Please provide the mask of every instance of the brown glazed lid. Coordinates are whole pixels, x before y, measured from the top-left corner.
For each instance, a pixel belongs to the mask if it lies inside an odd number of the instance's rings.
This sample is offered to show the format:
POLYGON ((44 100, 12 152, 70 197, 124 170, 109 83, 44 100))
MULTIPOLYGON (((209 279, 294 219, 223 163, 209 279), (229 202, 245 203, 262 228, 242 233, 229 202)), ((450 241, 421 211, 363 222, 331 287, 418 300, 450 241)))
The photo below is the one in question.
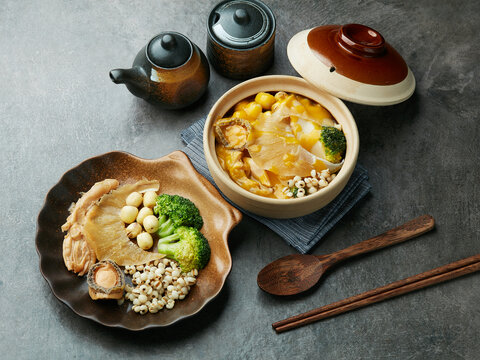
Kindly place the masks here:
POLYGON ((381 34, 375 30, 366 26, 358 24, 329 25, 303 31, 295 35, 290 41, 287 49, 289 60, 302 77, 316 86, 342 99, 362 104, 379 105, 389 105, 401 102, 409 98, 415 89, 415 80, 413 74, 401 56, 391 45, 386 42, 381 34))

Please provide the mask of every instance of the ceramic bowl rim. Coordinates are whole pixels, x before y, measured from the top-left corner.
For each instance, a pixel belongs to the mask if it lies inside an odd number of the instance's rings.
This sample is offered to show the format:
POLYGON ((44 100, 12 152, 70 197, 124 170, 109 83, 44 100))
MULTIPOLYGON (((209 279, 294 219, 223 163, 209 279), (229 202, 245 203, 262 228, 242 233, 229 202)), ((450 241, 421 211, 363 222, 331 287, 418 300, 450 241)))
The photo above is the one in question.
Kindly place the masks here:
MULTIPOLYGON (((359 135, 355 120, 347 107, 342 100, 322 90, 315 87, 302 78, 288 75, 269 75, 252 78, 233 87, 222 95, 216 102, 211 109, 206 120, 203 132, 203 143, 204 151, 208 166, 213 166, 216 173, 227 187, 233 192, 253 201, 276 206, 284 206, 294 204, 301 204, 314 201, 326 194, 334 191, 340 186, 346 186, 339 183, 341 179, 346 176, 350 177, 353 172, 357 161, 359 150, 359 135), (297 85, 303 86, 320 94, 336 104, 346 115, 346 121, 348 121, 352 131, 353 143, 347 143, 347 155, 350 151, 350 161, 344 163, 338 174, 329 185, 313 194, 302 198, 286 199, 276 199, 264 197, 260 195, 254 194, 236 184, 226 173, 221 167, 215 154, 215 148, 211 146, 211 142, 214 137, 211 130, 213 122, 217 120, 214 116, 224 104, 232 103, 230 108, 236 104, 228 98, 233 94, 253 83, 265 81, 266 82, 271 80, 280 82, 284 80, 297 82, 297 85)), ((246 98, 254 94, 244 96, 246 98)))

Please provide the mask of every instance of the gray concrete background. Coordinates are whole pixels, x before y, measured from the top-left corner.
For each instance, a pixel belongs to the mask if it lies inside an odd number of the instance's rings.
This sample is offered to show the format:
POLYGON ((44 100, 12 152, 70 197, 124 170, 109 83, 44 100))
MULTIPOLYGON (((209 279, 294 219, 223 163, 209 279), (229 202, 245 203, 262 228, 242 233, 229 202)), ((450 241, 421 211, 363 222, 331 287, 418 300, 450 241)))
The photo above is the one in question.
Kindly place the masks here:
POLYGON ((479 359, 480 347, 479 273, 343 315, 278 336, 269 328, 272 322, 480 252, 480 206, 479 37, 480 3, 476 1, 347 1, 265 1, 273 8, 278 22, 275 63, 269 74, 296 74, 286 58, 286 43, 296 32, 319 24, 361 22, 378 30, 403 55, 417 78, 417 93, 404 104, 384 108, 347 104, 357 121, 361 139, 359 161, 369 170, 373 193, 345 217, 316 247, 313 253, 327 253, 351 245, 423 213, 433 214, 438 224, 435 231, 410 242, 350 261, 332 271, 316 291, 294 299, 278 299, 263 293, 256 286, 256 274, 266 263, 295 251, 264 226, 246 217, 230 236, 234 267, 222 293, 196 317, 166 329, 134 333, 107 328, 77 316, 55 298, 39 272, 34 243, 36 219, 46 194, 64 172, 86 158, 113 150, 123 150, 145 158, 156 158, 183 147, 179 132, 207 113, 218 97, 236 83, 213 72, 207 96, 186 111, 165 112, 134 97, 122 86, 112 84, 108 76, 109 69, 129 66, 138 50, 158 31, 173 30, 186 34, 204 50, 206 41, 205 20, 215 1, 74 1, 46 0, 37 2, 4 0, 0 2, 0 86, 1 161, 0 216, 3 231, 0 237, 0 356, 5 359, 119 358, 208 359, 308 359, 479 359))

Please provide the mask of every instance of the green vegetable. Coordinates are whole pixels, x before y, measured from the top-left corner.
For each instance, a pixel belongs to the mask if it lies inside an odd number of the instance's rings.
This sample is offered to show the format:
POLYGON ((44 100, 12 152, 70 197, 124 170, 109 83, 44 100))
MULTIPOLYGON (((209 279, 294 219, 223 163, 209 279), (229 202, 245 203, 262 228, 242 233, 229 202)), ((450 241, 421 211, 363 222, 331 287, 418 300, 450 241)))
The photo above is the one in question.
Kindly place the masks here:
POLYGON ((166 255, 166 257, 177 261, 184 272, 188 272, 194 269, 203 269, 209 261, 211 252, 209 244, 206 238, 196 228, 181 226, 176 229, 172 235, 160 239, 158 245, 158 252, 166 255))
POLYGON ((179 195, 174 195, 162 194, 156 198, 156 204, 154 208, 154 212, 159 218, 159 227, 157 233, 162 238, 170 235, 180 226, 186 226, 200 229, 203 225, 203 220, 198 209, 193 202, 179 195))
POLYGON ((322 126, 322 128, 320 136, 320 140, 324 147, 326 160, 332 163, 339 163, 341 162, 346 150, 346 140, 343 132, 337 128, 333 127, 322 126))
POLYGON ((297 187, 293 187, 291 190, 292 193, 294 198, 296 198, 298 193, 298 189, 297 187))

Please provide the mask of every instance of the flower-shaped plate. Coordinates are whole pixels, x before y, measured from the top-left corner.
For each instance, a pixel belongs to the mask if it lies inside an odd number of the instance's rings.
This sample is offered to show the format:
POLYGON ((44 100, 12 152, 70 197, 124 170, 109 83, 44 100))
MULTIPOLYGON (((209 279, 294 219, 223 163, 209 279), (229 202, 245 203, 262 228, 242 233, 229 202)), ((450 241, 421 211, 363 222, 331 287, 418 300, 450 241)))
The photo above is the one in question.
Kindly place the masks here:
POLYGON ((199 312, 205 305, 219 294, 231 269, 232 261, 227 241, 229 233, 241 220, 241 213, 225 201, 216 189, 201 175, 195 170, 187 156, 182 151, 176 151, 166 156, 152 160, 142 159, 124 152, 111 152, 88 159, 64 174, 60 180, 47 194, 44 205, 38 217, 36 246, 40 259, 40 270, 56 297, 79 315, 97 322, 106 326, 123 328, 135 331, 155 327, 167 326, 199 312), (209 241, 211 248, 211 258, 208 264, 199 274, 197 283, 185 299, 177 302, 172 310, 162 310, 155 314, 140 315, 130 310, 132 304, 127 301, 120 306, 114 301, 94 301, 89 297, 86 276, 80 277, 66 269, 63 261, 62 246, 64 235, 60 229, 67 217, 70 204, 77 201, 81 192, 87 192, 93 184, 107 178, 119 179, 120 184, 133 183, 141 179, 158 180, 160 184, 160 193, 178 194, 192 200, 199 209, 204 221, 201 231, 209 241))

